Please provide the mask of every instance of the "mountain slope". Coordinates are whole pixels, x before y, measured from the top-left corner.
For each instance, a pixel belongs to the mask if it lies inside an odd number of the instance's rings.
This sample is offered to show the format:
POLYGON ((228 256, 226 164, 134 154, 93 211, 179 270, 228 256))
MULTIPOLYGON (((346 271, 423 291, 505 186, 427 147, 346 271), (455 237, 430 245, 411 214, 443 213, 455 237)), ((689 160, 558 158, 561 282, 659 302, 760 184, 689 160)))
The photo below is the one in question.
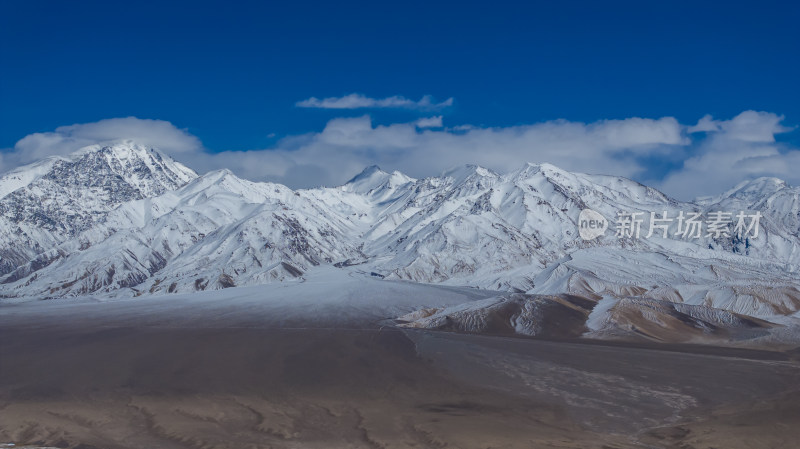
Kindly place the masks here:
MULTIPOLYGON (((44 266, 65 255, 48 250, 88 231, 98 230, 111 210, 127 202, 157 196, 180 187, 197 176, 194 172, 154 149, 127 141, 108 146, 94 146, 83 149, 66 158, 53 158, 15 170, 0 178, 0 186, 7 191, 0 201, 0 275, 11 273, 26 265, 37 267, 44 266)), ((32 272, 24 269, 11 277, 19 280, 32 272)), ((110 231, 100 230, 105 235, 110 231)))
POLYGON ((370 166, 343 186, 293 191, 279 184, 246 182, 225 169, 200 176, 155 150, 124 141, 113 145, 89 147, 66 158, 55 158, 14 171, 0 178, 0 189, 11 190, 0 201, 0 233, 4 238, 0 253, 0 295, 11 297, 56 297, 101 293, 111 295, 162 294, 224 288, 300 278, 317 264, 349 267, 391 279, 442 283, 533 294, 574 294, 595 302, 605 297, 642 298, 716 308, 754 316, 793 316, 800 308, 797 272, 800 265, 800 190, 773 178, 750 181, 718 197, 680 203, 654 189, 624 178, 568 172, 548 164, 525 164, 508 175, 474 166, 459 167, 432 178, 416 179, 370 166), (660 229, 647 238, 650 217, 695 212, 706 215, 721 210, 761 212, 758 238, 741 239, 734 235, 688 239, 674 237, 678 223, 669 223, 669 236, 662 238, 660 229), (644 219, 641 238, 618 237, 612 228, 596 239, 585 241, 578 236, 579 213, 589 207, 613 225, 619 213, 639 212, 644 219))

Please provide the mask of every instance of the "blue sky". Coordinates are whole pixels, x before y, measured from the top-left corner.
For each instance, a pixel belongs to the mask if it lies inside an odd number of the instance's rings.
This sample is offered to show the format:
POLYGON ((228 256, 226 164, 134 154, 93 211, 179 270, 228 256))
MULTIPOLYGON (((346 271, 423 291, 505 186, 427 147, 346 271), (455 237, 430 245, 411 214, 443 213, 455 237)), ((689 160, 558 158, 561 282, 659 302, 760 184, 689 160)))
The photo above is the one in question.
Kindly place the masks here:
MULTIPOLYGON (((559 120, 588 126, 610 120, 674 118, 681 127, 683 142, 654 141, 649 152, 616 148, 614 155, 630 165, 618 173, 649 182, 659 182, 710 145, 705 134, 688 132, 705 114, 726 122, 747 110, 762 111, 781 118, 774 133, 774 152, 785 154, 797 150, 800 119, 800 26, 800 7, 790 2, 413 2, 91 2, 3 2, 0 11, 0 146, 7 153, 25 150, 17 143, 29 134, 54 132, 58 127, 126 117, 161 120, 198 139, 204 154, 251 150, 293 150, 322 133, 335 119, 368 117, 373 128, 441 116, 444 133, 461 126, 510 130, 559 120), (380 100, 397 95, 415 101, 429 95, 432 107, 300 108, 297 102, 352 94, 380 100), (452 105, 433 107, 452 98, 452 105)), ((285 172, 251 177, 294 182, 285 172)), ((337 182, 307 167, 305 177, 337 182)), ((6 157, 4 168, 25 157, 6 157)), ((376 161, 391 164, 400 158, 396 155, 376 161)), ((541 154, 514 154, 530 161, 541 154)), ((446 158, 441 164, 475 161, 446 158)), ((735 176, 773 174, 764 170, 735 176)))

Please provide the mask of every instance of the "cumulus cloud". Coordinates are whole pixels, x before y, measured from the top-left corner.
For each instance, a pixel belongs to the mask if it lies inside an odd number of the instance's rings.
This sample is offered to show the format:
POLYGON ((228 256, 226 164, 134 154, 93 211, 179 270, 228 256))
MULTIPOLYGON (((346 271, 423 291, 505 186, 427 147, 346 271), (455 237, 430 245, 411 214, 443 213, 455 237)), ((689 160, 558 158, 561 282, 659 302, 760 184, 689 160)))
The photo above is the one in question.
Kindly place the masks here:
POLYGON ((416 101, 400 96, 395 96, 379 99, 368 97, 361 94, 354 93, 340 97, 332 97, 321 99, 313 97, 297 102, 295 106, 303 108, 342 109, 362 109, 369 108, 373 109, 384 108, 394 108, 428 110, 433 110, 442 109, 453 105, 453 98, 449 98, 443 102, 435 103, 430 95, 423 96, 420 100, 416 101))
POLYGON ((773 113, 752 111, 745 111, 730 120, 715 120, 709 116, 704 117, 694 126, 687 129, 691 133, 705 133, 706 135, 693 149, 693 154, 683 162, 683 167, 667 175, 660 186, 665 191, 684 199, 719 193, 743 180, 766 176, 782 178, 795 185, 800 185, 800 175, 795 168, 800 166, 800 149, 790 147, 776 142, 776 135, 794 129, 781 125, 784 117, 773 113))
POLYGON ((693 133, 715 131, 719 130, 719 122, 715 121, 711 115, 707 114, 699 120, 697 124, 688 128, 687 131, 689 133, 693 133))
POLYGON ((712 116, 708 115, 704 116, 694 127, 689 128, 689 133, 698 132, 721 132, 728 138, 735 140, 750 142, 774 142, 776 134, 792 131, 793 128, 786 127, 781 124, 785 117, 771 113, 748 110, 741 113, 730 120, 714 120, 712 116))
POLYGON ((680 199, 719 193, 744 179, 762 176, 778 176, 796 185, 800 183, 800 173, 791 169, 800 165, 800 150, 776 142, 775 135, 792 130, 782 124, 783 117, 771 113, 746 111, 729 120, 716 120, 708 115, 692 126, 681 124, 674 118, 606 120, 588 123, 559 120, 510 127, 486 127, 463 125, 444 128, 441 116, 428 117, 405 123, 375 124, 369 115, 329 120, 322 130, 281 138, 270 148, 248 151, 227 151, 212 153, 204 149, 199 139, 165 121, 130 118, 103 120, 99 122, 61 127, 52 132, 32 134, 20 140, 11 152, 2 154, 6 169, 54 154, 66 154, 86 145, 121 138, 134 139, 159 148, 201 173, 218 168, 228 168, 246 179, 280 182, 294 188, 341 184, 368 165, 377 164, 386 169, 399 170, 415 177, 435 175, 455 166, 471 163, 502 172, 514 170, 527 162, 548 162, 572 171, 618 175, 645 181, 680 199), (657 179, 643 179, 650 169, 658 164, 680 167, 657 179))
POLYGON ((0 167, 3 171, 51 156, 63 156, 89 145, 123 139, 130 139, 148 145, 155 146, 172 155, 195 153, 202 150, 202 143, 197 137, 176 127, 168 121, 143 119, 131 117, 100 120, 96 122, 58 127, 55 131, 30 134, 18 141, 12 149, 3 152, 0 167))
POLYGON ((443 116, 433 116, 435 117, 419 118, 415 123, 418 128, 439 128, 443 127, 443 116))
MULTIPOLYGON (((636 160, 638 155, 662 151, 664 147, 688 144, 681 125, 674 118, 609 120, 588 124, 561 120, 530 125, 495 128, 461 127, 457 130, 421 127, 419 121, 381 125, 374 124, 368 115, 357 117, 332 119, 321 131, 282 139, 275 147, 267 150, 241 153, 230 152, 214 155, 214 159, 237 165, 232 169, 248 178, 274 180, 295 187, 341 184, 365 166, 375 164, 419 177, 437 174, 451 167, 467 163, 477 164, 499 171, 508 171, 518 168, 526 162, 550 162, 570 170, 617 174, 634 177, 644 169, 636 160)), ((440 125, 438 118, 426 124, 440 125)))

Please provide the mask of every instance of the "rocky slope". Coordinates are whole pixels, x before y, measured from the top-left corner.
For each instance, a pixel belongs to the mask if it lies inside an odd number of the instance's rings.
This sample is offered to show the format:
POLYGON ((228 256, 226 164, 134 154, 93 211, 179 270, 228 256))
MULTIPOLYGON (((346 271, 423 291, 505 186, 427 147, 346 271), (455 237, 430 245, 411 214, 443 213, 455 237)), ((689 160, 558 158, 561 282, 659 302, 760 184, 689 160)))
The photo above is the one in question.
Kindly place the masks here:
POLYGON ((343 186, 294 191, 280 184, 247 182, 224 170, 200 176, 160 152, 127 141, 108 145, 88 147, 66 158, 54 158, 12 171, 0 178, 0 295, 7 297, 56 297, 95 294, 132 296, 209 290, 301 278, 306 271, 318 265, 336 265, 390 279, 451 284, 531 294, 573 294, 595 302, 603 298, 639 298, 715 308, 756 317, 794 317, 800 309, 800 190, 779 180, 764 178, 744 183, 717 197, 681 203, 650 187, 619 177, 570 173, 547 164, 524 164, 516 171, 501 175, 477 166, 463 166, 434 177, 418 180, 370 166, 343 186), (716 211, 761 213, 758 237, 742 238, 734 233, 735 219, 725 227, 729 235, 678 238, 678 222, 670 222, 666 239, 659 227, 648 237, 651 212, 656 217, 700 212, 704 218, 716 211), (597 239, 585 241, 578 234, 579 214, 586 208, 599 212, 611 227, 597 239), (640 212, 643 219, 641 237, 618 237, 612 227, 621 212, 640 212))

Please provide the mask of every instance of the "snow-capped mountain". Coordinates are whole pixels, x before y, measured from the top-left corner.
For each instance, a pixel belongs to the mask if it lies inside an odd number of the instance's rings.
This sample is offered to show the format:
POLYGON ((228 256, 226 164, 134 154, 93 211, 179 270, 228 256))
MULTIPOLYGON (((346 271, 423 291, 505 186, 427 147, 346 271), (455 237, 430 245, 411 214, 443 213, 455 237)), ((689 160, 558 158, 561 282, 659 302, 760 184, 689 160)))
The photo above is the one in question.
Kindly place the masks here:
POLYGON ((5 281, 25 278, 39 269, 69 254, 62 251, 52 251, 60 244, 74 240, 80 249, 91 242, 85 240, 78 242, 84 232, 93 231, 92 240, 102 239, 115 231, 101 228, 107 214, 122 204, 139 199, 154 197, 179 187, 197 177, 196 173, 154 149, 129 142, 122 142, 113 146, 93 146, 82 149, 66 158, 54 157, 13 171, 0 178, 0 274, 6 275, 5 281))
POLYGON ((0 295, 7 297, 59 297, 97 293, 116 295, 162 294, 225 288, 298 278, 318 264, 348 267, 390 279, 465 285, 487 289, 544 294, 569 293, 592 299, 637 297, 719 308, 755 316, 790 316, 800 310, 800 190, 775 179, 751 180, 717 197, 681 203, 652 188, 621 177, 570 173, 548 164, 522 164, 518 170, 503 175, 477 166, 459 167, 435 177, 416 179, 370 166, 343 186, 294 191, 279 184, 249 182, 224 169, 200 176, 156 150, 128 141, 109 145, 88 147, 66 158, 54 158, 14 170, 0 178, 0 295), (675 238, 679 223, 673 222, 646 238, 651 217, 676 217, 681 213, 709 214, 715 211, 761 213, 757 238, 742 238, 733 233, 734 221, 725 225, 729 235, 675 238), (595 240, 583 240, 578 234, 579 215, 586 208, 597 212, 613 225, 621 213, 642 213, 642 237, 618 237, 611 228, 595 240))

